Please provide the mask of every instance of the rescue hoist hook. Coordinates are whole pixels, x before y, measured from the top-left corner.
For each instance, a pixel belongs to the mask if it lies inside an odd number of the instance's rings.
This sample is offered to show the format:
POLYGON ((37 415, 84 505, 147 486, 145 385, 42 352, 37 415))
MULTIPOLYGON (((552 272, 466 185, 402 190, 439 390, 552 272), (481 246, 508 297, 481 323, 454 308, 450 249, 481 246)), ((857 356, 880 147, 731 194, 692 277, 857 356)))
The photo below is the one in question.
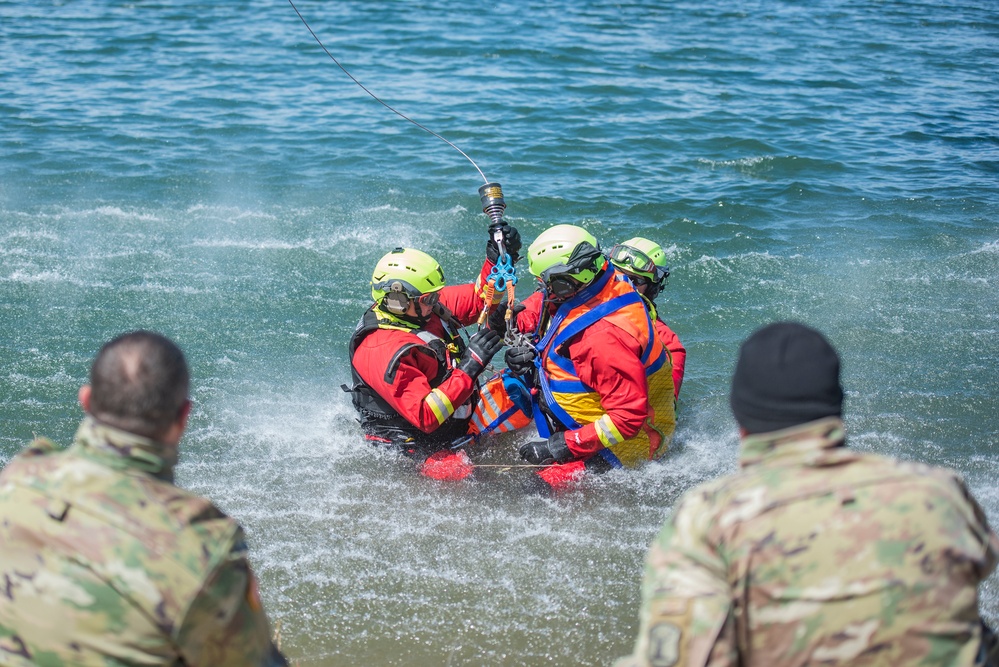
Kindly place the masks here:
POLYGON ((484 308, 479 320, 479 327, 484 326, 496 292, 505 292, 507 297, 507 309, 505 315, 506 327, 505 342, 509 345, 515 345, 519 338, 514 317, 515 289, 517 282, 516 270, 510 255, 506 250, 504 228, 508 226, 503 217, 506 205, 500 184, 496 182, 487 182, 478 189, 483 210, 491 220, 489 229, 498 250, 498 257, 488 276, 484 300, 484 308))

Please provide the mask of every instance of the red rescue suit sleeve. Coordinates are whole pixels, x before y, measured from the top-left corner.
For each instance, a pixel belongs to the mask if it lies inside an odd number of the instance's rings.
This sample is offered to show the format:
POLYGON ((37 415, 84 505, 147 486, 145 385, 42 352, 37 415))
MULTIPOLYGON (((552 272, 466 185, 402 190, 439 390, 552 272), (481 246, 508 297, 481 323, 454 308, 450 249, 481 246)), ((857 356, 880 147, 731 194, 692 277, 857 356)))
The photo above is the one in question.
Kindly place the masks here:
POLYGON ((543 305, 543 293, 537 290, 520 304, 524 306, 524 310, 517 315, 517 331, 530 334, 535 331, 539 322, 543 305))
MULTIPOLYGON (((467 326, 476 322, 484 306, 485 287, 487 278, 493 267, 493 263, 486 260, 480 270, 479 276, 475 283, 445 287, 439 291, 440 301, 455 317, 462 325, 467 326)), ((499 302, 503 295, 502 292, 494 295, 492 306, 499 302)), ((435 333, 443 334, 443 329, 438 330, 428 326, 427 328, 435 333)), ((434 320, 439 324, 439 320, 435 316, 434 320)))
POLYGON ((474 389, 474 380, 461 370, 454 369, 450 376, 435 389, 431 388, 430 381, 437 376, 439 368, 437 358, 412 334, 399 330, 380 329, 367 336, 358 347, 354 356, 354 365, 364 382, 410 423, 425 433, 434 432, 450 415, 440 411, 440 402, 450 403, 450 414, 470 397, 474 389), (398 352, 406 345, 414 345, 397 360, 394 374, 388 374, 389 366, 398 352), (438 402, 426 401, 431 392, 437 393, 438 402))
MULTIPOLYGON (((587 328, 568 344, 569 357, 574 364, 580 380, 598 393, 604 412, 625 439, 630 438, 638 433, 648 414, 648 388, 644 365, 641 360, 642 351, 637 340, 616 326, 599 320, 587 328)), ((592 423, 566 433, 566 443, 575 458, 587 458, 604 448, 592 423)))
MULTIPOLYGON (((427 434, 436 431, 475 391, 475 380, 457 368, 436 388, 431 387, 430 381, 437 377, 440 369, 436 356, 424 347, 424 343, 411 332, 389 329, 379 329, 366 336, 356 348, 352 364, 366 384, 411 424, 427 434), (406 346, 411 346, 409 350, 396 358, 401 349, 406 346)), ((485 279, 494 265, 487 260, 483 265, 477 283, 444 287, 439 292, 441 303, 448 308, 462 325, 474 323, 482 311, 485 279)), ((439 316, 433 315, 424 327, 426 331, 446 340, 447 334, 439 316)))
POLYGON ((684 374, 686 351, 678 336, 672 331, 670 327, 661 320, 657 319, 654 324, 657 334, 664 344, 670 354, 673 367, 672 374, 674 386, 675 397, 678 397, 684 374))

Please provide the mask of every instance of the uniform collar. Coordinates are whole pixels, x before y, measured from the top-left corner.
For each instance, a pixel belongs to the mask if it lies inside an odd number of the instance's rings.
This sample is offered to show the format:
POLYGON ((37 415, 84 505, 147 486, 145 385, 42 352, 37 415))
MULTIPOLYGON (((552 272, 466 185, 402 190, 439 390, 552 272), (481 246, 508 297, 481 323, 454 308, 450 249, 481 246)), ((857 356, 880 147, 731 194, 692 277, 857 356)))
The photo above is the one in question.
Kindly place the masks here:
POLYGON ((845 433, 843 421, 838 417, 827 417, 818 420, 776 431, 746 436, 741 442, 740 451, 740 467, 744 468, 759 464, 770 463, 782 463, 786 464, 803 463, 814 460, 825 454, 830 450, 844 445, 845 433))
POLYGON ((178 461, 178 448, 101 423, 89 415, 83 421, 78 429, 74 439, 74 445, 84 455, 107 466, 120 470, 131 469, 140 470, 168 482, 174 482, 174 468, 178 461))
POLYGON ((417 331, 425 326, 406 318, 395 315, 386 311, 374 304, 370 310, 376 319, 378 328, 407 331, 417 331))

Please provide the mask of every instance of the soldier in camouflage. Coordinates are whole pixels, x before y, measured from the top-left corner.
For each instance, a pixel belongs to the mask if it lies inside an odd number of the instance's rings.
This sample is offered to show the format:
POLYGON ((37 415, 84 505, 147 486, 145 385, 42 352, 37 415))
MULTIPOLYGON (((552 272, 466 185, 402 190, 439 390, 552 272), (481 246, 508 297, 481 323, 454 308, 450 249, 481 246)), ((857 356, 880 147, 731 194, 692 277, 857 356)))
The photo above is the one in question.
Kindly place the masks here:
POLYGON ((742 437, 738 472, 687 491, 648 553, 642 595, 640 629, 633 655, 617 662, 618 667, 720 666, 775 667, 810 665, 993 665, 996 655, 978 611, 978 586, 995 568, 999 542, 962 480, 952 471, 851 451, 845 447, 838 355, 818 331, 786 321, 762 328, 743 343, 733 380, 730 400, 742 437))
POLYGON ((241 527, 206 500, 173 485, 173 469, 189 412, 187 364, 179 347, 158 334, 137 330, 105 344, 92 365, 90 384, 80 388, 80 402, 87 414, 70 448, 61 451, 49 441, 38 439, 0 471, 0 664, 9 667, 109 666, 270 667, 288 664, 271 642, 271 632, 247 558, 247 548, 241 527))

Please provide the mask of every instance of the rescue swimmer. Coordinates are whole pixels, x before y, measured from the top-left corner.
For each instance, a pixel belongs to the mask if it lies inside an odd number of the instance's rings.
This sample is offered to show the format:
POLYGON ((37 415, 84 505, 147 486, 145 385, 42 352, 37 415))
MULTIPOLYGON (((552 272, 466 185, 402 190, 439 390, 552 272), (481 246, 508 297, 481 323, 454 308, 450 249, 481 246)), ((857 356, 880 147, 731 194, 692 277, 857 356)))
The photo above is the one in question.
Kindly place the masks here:
POLYGON ((568 484, 586 470, 605 470, 615 467, 632 467, 664 456, 675 429, 675 396, 670 355, 656 331, 642 297, 627 277, 615 269, 601 251, 597 240, 582 227, 562 224, 546 230, 528 247, 529 270, 540 282, 541 297, 528 298, 515 318, 519 332, 533 331, 533 344, 510 347, 505 357, 509 369, 537 389, 533 416, 542 440, 522 445, 518 455, 531 464, 548 466, 538 474, 555 489, 568 484))
POLYGON ((654 301, 664 288, 670 275, 665 253, 660 245, 646 238, 635 237, 611 247, 608 257, 617 270, 625 274, 642 296, 657 333, 670 354, 675 397, 678 398, 684 375, 686 355, 686 350, 676 333, 661 319, 654 301))
MULTIPOLYGON (((406 454, 421 459, 434 452, 448 449, 454 440, 466 435, 477 392, 476 380, 503 344, 500 334, 487 328, 477 332, 465 344, 459 330, 475 321, 484 310, 493 306, 484 302, 486 280, 500 254, 495 240, 491 235, 486 250, 486 260, 475 283, 445 287, 445 276, 439 263, 425 252, 410 248, 396 248, 378 260, 370 281, 373 302, 361 318, 349 343, 353 387, 342 387, 350 393, 367 441, 401 447, 406 454)), ((504 225, 505 250, 515 262, 521 245, 517 229, 504 225)))

